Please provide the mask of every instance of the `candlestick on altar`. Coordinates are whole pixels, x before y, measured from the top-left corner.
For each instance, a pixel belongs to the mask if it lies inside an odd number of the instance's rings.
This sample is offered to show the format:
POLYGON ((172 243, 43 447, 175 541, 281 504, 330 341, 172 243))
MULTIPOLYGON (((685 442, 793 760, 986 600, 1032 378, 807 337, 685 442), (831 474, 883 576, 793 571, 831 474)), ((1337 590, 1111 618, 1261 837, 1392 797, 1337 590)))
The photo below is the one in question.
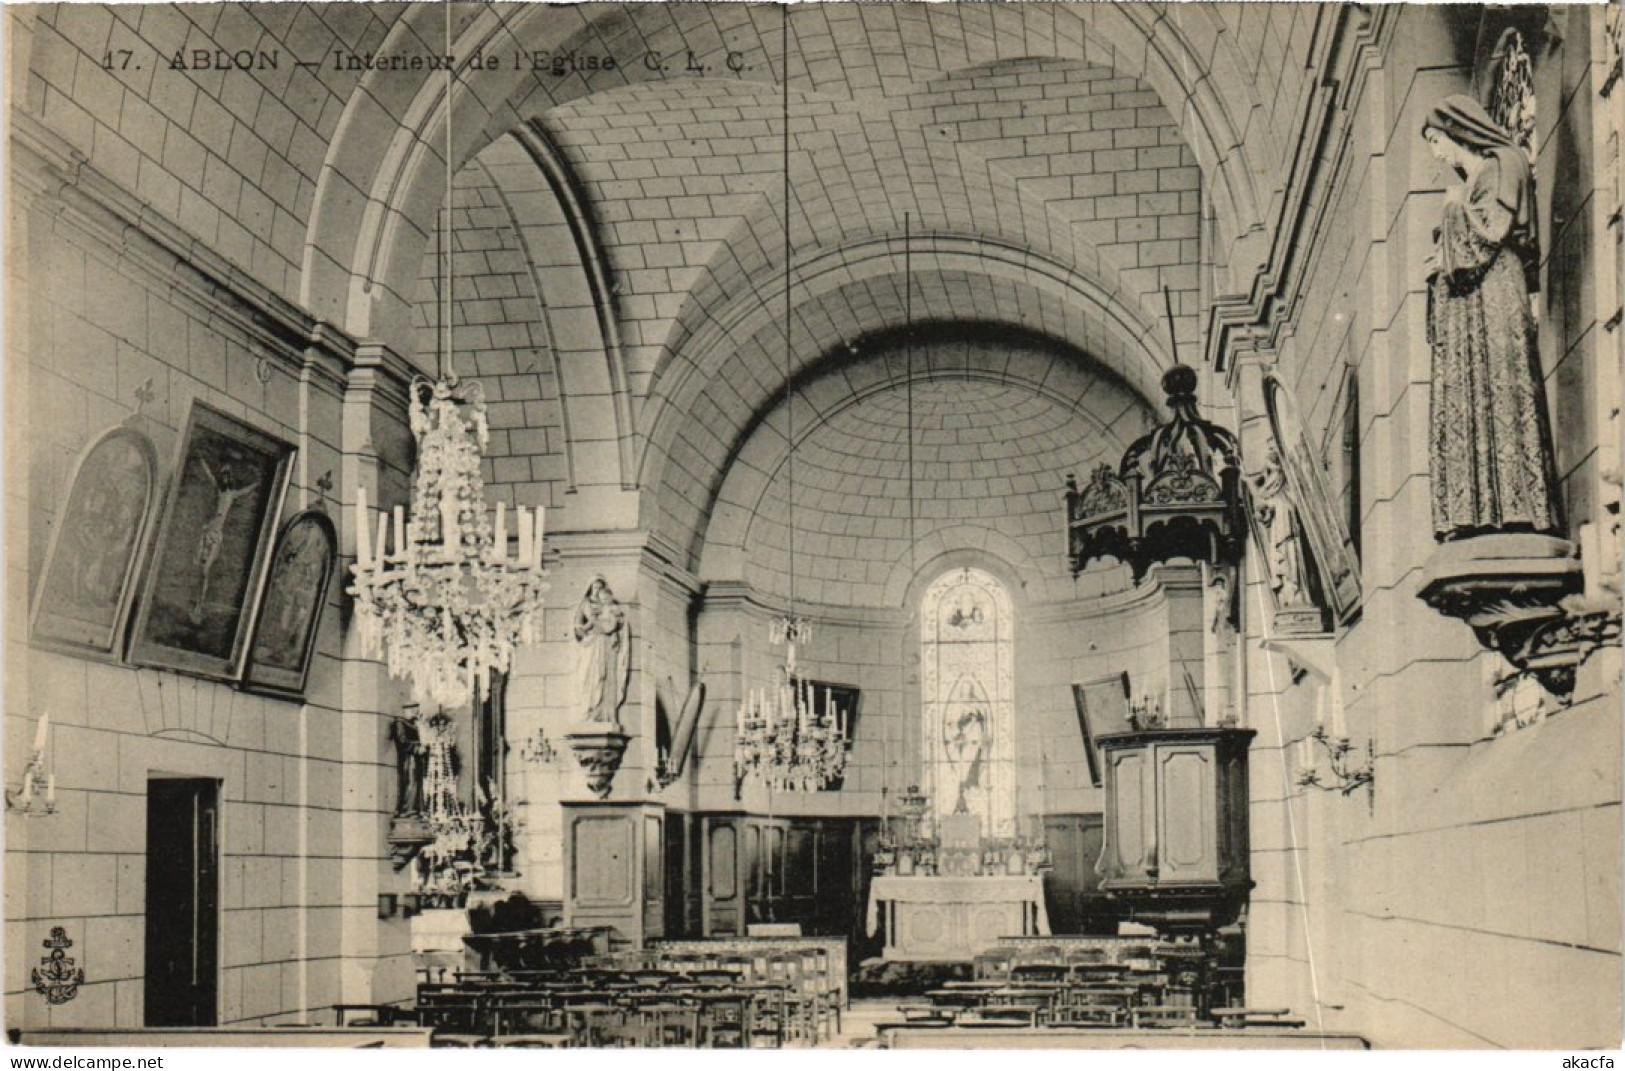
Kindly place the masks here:
POLYGON ((404 508, 398 505, 392 508, 392 522, 394 538, 393 543, 397 555, 405 557, 407 536, 405 524, 404 508))
POLYGON ((533 570, 540 570, 544 535, 544 523, 545 507, 537 506, 533 512, 532 556, 529 560, 533 570))

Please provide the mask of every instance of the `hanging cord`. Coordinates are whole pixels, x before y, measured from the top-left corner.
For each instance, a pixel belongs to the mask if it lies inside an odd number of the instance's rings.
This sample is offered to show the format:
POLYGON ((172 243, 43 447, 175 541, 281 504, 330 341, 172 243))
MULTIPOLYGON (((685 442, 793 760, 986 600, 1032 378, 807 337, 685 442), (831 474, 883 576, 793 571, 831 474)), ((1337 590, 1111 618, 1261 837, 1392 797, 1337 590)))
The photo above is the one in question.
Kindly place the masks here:
POLYGON ((909 534, 909 560, 911 578, 916 568, 916 501, 914 449, 915 432, 913 351, 914 347, 914 330, 912 318, 911 215, 905 211, 905 239, 904 256, 905 278, 905 365, 906 449, 909 534))
MULTIPOLYGON (((455 365, 452 351, 453 343, 452 317, 454 306, 454 280, 449 239, 449 229, 455 197, 452 152, 452 108, 453 80, 451 65, 447 64, 445 74, 445 142, 446 200, 442 212, 440 247, 444 276, 444 310, 441 316, 441 323, 444 335, 438 370, 440 378, 451 384, 455 383, 455 365)), ((444 21, 444 47, 447 55, 451 55, 451 2, 447 0, 443 5, 444 21)))
POLYGON ((1171 295, 1169 289, 1164 285, 1163 290, 1165 309, 1170 341, 1170 354, 1173 364, 1180 364, 1174 316, 1171 304, 1171 295))
MULTIPOLYGON (((915 437, 914 386, 914 330, 912 316, 912 266, 911 213, 905 211, 904 273, 905 277, 905 342, 906 482, 908 498, 908 542, 909 578, 912 582, 917 570, 917 530, 914 442, 915 437)), ((922 726, 920 746, 922 765, 927 746, 924 731, 922 726)), ((931 788, 935 790, 935 770, 933 766, 930 770, 931 788)), ((925 699, 921 682, 921 697, 922 707, 925 699)))
POLYGON ((788 70, 789 48, 789 4, 782 6, 781 37, 781 68, 782 148, 783 242, 786 261, 784 276, 784 302, 786 441, 787 445, 786 471, 788 506, 788 611, 791 651, 796 641, 795 546, 795 437, 792 340, 791 219, 790 147, 788 70))
MULTIPOLYGON (((1303 897, 1302 924, 1310 985, 1315 1006, 1316 1030, 1325 1035, 1324 1011, 1315 956, 1315 942, 1310 917, 1310 894, 1306 881, 1303 861, 1304 849, 1300 842, 1291 799, 1287 798, 1283 804, 1287 827, 1288 842, 1292 853, 1293 867, 1299 893, 1303 897)), ((1266 652, 1264 660, 1270 683, 1272 713, 1278 742, 1283 783, 1289 786, 1293 783, 1280 707, 1281 690, 1276 676, 1274 655, 1266 652)), ((1260 623, 1267 619, 1261 585, 1254 584, 1260 623)), ((1250 540, 1247 545, 1249 564, 1256 562, 1262 570, 1261 552, 1250 540)))

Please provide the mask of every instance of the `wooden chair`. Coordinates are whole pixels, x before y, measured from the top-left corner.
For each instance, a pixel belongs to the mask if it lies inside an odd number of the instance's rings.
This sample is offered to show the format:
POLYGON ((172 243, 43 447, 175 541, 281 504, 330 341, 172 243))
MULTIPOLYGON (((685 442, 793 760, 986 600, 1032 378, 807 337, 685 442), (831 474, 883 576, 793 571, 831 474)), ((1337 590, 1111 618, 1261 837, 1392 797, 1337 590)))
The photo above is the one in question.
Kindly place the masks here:
POLYGON ((752 1001, 749 993, 738 989, 706 991, 694 997, 699 1013, 699 1042, 702 1047, 715 1048, 745 1048, 752 1001))
POLYGON ((492 1032, 491 1046, 501 1048, 553 1048, 570 1047, 574 1038, 561 1008, 549 999, 532 997, 528 1002, 517 999, 502 1002, 493 1007, 491 1013, 492 1032))
POLYGON ((800 999, 793 997, 786 987, 776 983, 749 986, 750 1000, 745 1043, 747 1048, 782 1048, 793 1035, 802 1038, 807 1038, 800 999))
POLYGON ((635 1011, 645 1029, 645 1037, 649 1046, 686 1048, 695 1047, 699 1034, 700 1010, 696 1004, 673 1001, 643 1003, 635 1011))
POLYGON ((562 1011, 565 1024, 577 1045, 594 1048, 615 1047, 624 1047, 625 1037, 622 1029, 625 1024, 626 1014, 624 1009, 612 1003, 600 1003, 587 1001, 565 1002, 562 1011))

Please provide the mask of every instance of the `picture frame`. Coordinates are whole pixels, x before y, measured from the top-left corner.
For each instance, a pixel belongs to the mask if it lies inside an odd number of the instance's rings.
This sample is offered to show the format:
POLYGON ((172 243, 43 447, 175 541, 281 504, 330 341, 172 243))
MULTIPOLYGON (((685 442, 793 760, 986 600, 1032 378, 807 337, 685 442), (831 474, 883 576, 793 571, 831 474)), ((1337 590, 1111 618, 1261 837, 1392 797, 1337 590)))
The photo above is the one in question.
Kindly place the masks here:
MULTIPOLYGON (((860 715, 861 689, 850 685, 827 681, 807 680, 806 684, 811 688, 813 700, 811 713, 816 717, 822 717, 829 712, 829 703, 846 715, 847 748, 849 753, 857 736, 857 728, 860 715)), ((820 791, 839 791, 845 787, 845 771, 834 778, 820 791)))
POLYGON ((1096 740, 1099 736, 1131 730, 1128 720, 1130 689, 1129 673, 1123 672, 1072 685, 1075 707, 1092 784, 1099 787, 1102 783, 1102 768, 1096 740))
POLYGON ((30 641, 37 646, 81 656, 116 661, 121 655, 137 581, 155 508, 162 489, 157 450, 149 436, 126 424, 109 429, 87 445, 76 461, 49 542, 30 617, 30 641))
POLYGON ((194 401, 188 414, 141 593, 128 659, 133 664, 168 669, 213 679, 236 681, 242 674, 250 626, 255 615, 296 447, 202 402, 194 401))
POLYGON ((303 697, 338 556, 338 538, 335 524, 325 510, 315 506, 295 514, 282 527, 273 550, 248 645, 248 656, 241 686, 246 690, 294 699, 303 697))
POLYGON ((1291 391, 1272 374, 1264 378, 1264 396, 1270 431, 1285 471, 1287 483, 1300 514, 1322 590, 1336 619, 1345 624, 1357 614, 1362 600, 1361 564, 1326 482, 1323 462, 1309 445, 1291 391))

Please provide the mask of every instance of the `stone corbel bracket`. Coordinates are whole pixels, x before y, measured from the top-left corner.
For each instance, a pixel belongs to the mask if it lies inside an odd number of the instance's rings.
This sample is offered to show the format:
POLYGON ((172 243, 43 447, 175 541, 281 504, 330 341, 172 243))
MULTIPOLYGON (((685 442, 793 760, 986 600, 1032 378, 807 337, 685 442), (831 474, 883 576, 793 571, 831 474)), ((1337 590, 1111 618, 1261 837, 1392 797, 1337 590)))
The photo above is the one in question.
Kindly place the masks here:
POLYGON ((1442 544, 1426 566, 1418 596, 1439 613, 1462 620, 1472 627, 1481 644, 1505 657, 1520 674, 1532 675, 1547 692, 1564 699, 1573 694, 1578 667, 1597 650, 1620 641, 1620 616, 1617 610, 1593 610, 1575 600, 1583 585, 1582 567, 1573 543, 1544 535, 1506 533, 1485 535, 1442 544))
POLYGON ((630 735, 616 731, 583 730, 566 734, 566 740, 586 776, 587 787, 600 800, 607 799, 611 792, 613 780, 621 765, 630 735))
POLYGON ((426 819, 421 814, 397 815, 392 818, 386 840, 390 848, 393 870, 402 871, 417 855, 422 849, 434 840, 434 834, 426 819))

